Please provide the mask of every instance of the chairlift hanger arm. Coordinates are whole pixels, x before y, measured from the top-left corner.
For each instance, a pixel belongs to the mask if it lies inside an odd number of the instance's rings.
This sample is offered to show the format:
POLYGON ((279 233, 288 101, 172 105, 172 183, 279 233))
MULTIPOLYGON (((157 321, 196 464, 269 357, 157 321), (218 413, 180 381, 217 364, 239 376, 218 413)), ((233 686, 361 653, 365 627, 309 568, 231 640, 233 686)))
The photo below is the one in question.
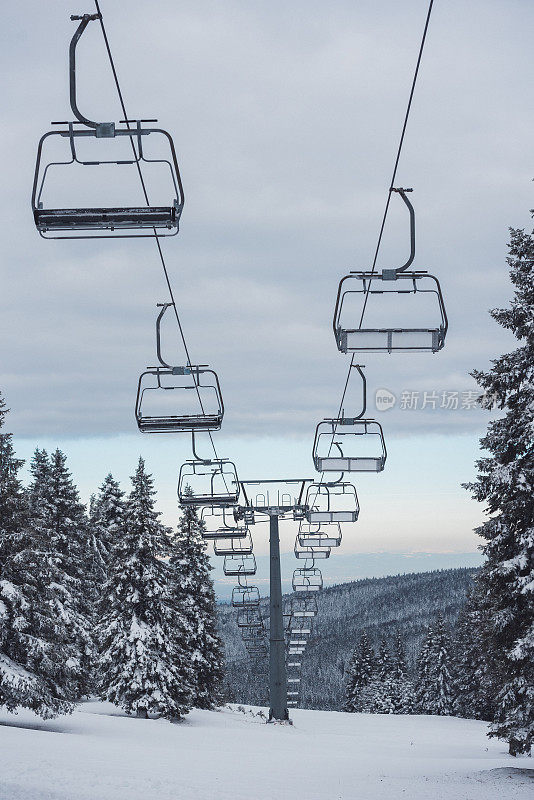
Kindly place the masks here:
POLYGON ((174 303, 170 302, 158 304, 156 305, 162 308, 158 315, 156 321, 156 344, 157 358, 161 365, 167 368, 171 368, 169 364, 164 361, 161 354, 161 333, 160 329, 161 325, 161 321, 166 311, 170 306, 174 306, 174 303))
POLYGON ((406 192, 412 192, 414 189, 394 188, 392 187, 389 191, 397 193, 400 195, 408 209, 410 217, 410 256, 404 265, 395 269, 396 274, 403 272, 410 267, 414 260, 415 256, 415 213, 414 208, 407 196, 406 192))
POLYGON ((362 368, 365 365, 355 364, 350 365, 358 372, 362 380, 362 410, 360 414, 355 419, 360 419, 364 417, 366 412, 367 405, 366 394, 367 384, 365 375, 362 368))
MULTIPOLYGON (((94 14, 71 15, 71 20, 80 22, 71 40, 69 48, 69 73, 70 103, 73 114, 79 122, 98 131, 100 123, 90 120, 79 111, 77 103, 76 82, 76 47, 89 22, 102 19, 100 13, 94 14)), ((113 123, 103 123, 108 126, 114 128, 113 123)))

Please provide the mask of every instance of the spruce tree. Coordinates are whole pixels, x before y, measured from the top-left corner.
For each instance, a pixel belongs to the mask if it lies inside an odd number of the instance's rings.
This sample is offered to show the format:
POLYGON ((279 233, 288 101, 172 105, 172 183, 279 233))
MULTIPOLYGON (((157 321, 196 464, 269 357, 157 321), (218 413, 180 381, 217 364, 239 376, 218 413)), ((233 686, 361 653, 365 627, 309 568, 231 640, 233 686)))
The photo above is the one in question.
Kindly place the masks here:
POLYGON ((484 653, 484 640, 482 615, 477 607, 477 591, 472 591, 468 597, 466 607, 461 611, 455 628, 453 669, 454 689, 454 698, 453 711, 456 716, 492 721, 494 715, 496 690, 493 677, 493 670, 489 668, 487 657, 484 653))
MULTIPOLYGON (((121 533, 124 510, 124 494, 110 472, 99 488, 98 495, 91 495, 89 509, 90 557, 88 565, 89 603, 92 629, 95 642, 95 650, 98 650, 98 631, 102 609, 102 591, 109 577, 111 556, 114 545, 121 533)), ((100 659, 95 655, 93 666, 93 690, 98 693, 102 688, 102 677, 100 673, 100 659)))
POLYGON ((431 714, 435 695, 434 666, 432 657, 433 655, 433 635, 432 626, 429 625, 422 643, 418 657, 416 667, 416 705, 418 713, 427 714, 431 714))
POLYGON ((490 734, 508 741, 511 755, 529 753, 534 739, 534 239, 523 230, 512 229, 508 263, 515 294, 508 309, 493 309, 490 314, 496 322, 514 334, 520 345, 517 349, 494 360, 488 372, 475 371, 473 375, 484 393, 480 401, 485 409, 503 412, 498 418, 490 422, 480 447, 490 454, 477 461, 478 474, 476 482, 467 485, 475 499, 485 503, 489 517, 476 532, 486 541, 482 548, 486 561, 477 580, 481 596, 482 627, 485 639, 484 655, 492 670, 498 693, 494 723, 490 734))
MULTIPOLYGON (((221 702, 224 667, 223 645, 217 630, 217 614, 214 588, 210 573, 212 569, 202 535, 205 526, 203 521, 199 520, 196 508, 189 506, 184 506, 178 529, 172 540, 172 552, 170 560, 178 607, 178 612, 184 614, 188 633, 188 641, 186 645, 191 654, 191 663, 194 674, 194 688, 193 705, 199 708, 208 709, 213 708, 221 702)), ((186 493, 192 491, 186 488, 186 493)))
POLYGON ((104 588, 101 604, 102 622, 100 632, 102 654, 103 698, 141 717, 156 714, 172 720, 178 720, 190 710, 193 694, 193 681, 182 615, 177 612, 173 590, 172 571, 165 559, 170 555, 169 538, 170 531, 159 520, 159 512, 155 511, 153 479, 145 470, 144 460, 140 458, 136 472, 132 479, 132 490, 126 502, 121 530, 112 548, 109 578, 104 588))
POLYGON ((442 616, 439 614, 433 629, 433 652, 435 663, 436 694, 433 713, 438 715, 447 716, 452 714, 454 695, 453 684, 450 672, 450 659, 451 637, 450 629, 445 623, 442 616))
POLYGON ((376 664, 376 678, 383 681, 392 676, 394 664, 388 645, 387 639, 383 637, 380 643, 376 664))
POLYGON ((85 510, 66 464, 66 457, 58 448, 49 458, 45 451, 36 450, 31 466, 32 482, 29 488, 30 522, 35 533, 46 541, 58 576, 59 596, 64 621, 70 637, 70 641, 76 651, 70 661, 72 675, 71 696, 76 699, 89 693, 93 685, 92 665, 94 660, 94 645, 91 627, 91 577, 88 523, 85 510))
POLYGON ((94 556, 94 576, 100 586, 107 580, 109 564, 111 559, 111 553, 121 529, 124 511, 124 493, 120 488, 119 482, 115 481, 111 473, 109 473, 99 488, 98 494, 91 497, 89 516, 92 541, 91 545, 94 556))
POLYGON ((364 629, 361 634, 359 643, 353 652, 352 656, 347 669, 347 675, 345 691, 345 699, 344 710, 351 712, 362 711, 361 696, 363 689, 367 686, 374 676, 376 667, 376 657, 367 633, 364 629))
POLYGON ((396 631, 393 650, 391 670, 391 674, 395 679, 399 680, 405 677, 407 673, 406 655, 404 641, 400 629, 396 631))
MULTIPOLYGON (((15 457, 11 434, 0 433, 0 706, 4 705, 11 712, 22 706, 31 709, 45 718, 72 711, 69 699, 71 679, 71 664, 75 652, 69 643, 69 636, 64 624, 61 590, 61 573, 56 569, 46 536, 32 527, 27 499, 18 477, 18 472, 23 462, 15 457)), ((0 395, 0 429, 2 428, 7 411, 0 395)), ((41 454, 41 461, 46 462, 46 454, 41 454)))
POLYGON ((390 648, 385 637, 381 640, 374 676, 362 691, 361 696, 362 710, 372 713, 389 714, 407 714, 412 713, 414 704, 413 687, 406 674, 406 662, 402 638, 399 631, 397 631, 393 649, 390 648))
POLYGON ((453 683, 450 672, 450 657, 451 637, 450 632, 441 615, 438 615, 436 622, 429 627, 419 655, 417 666, 416 701, 419 713, 441 715, 452 715, 454 699, 453 683))

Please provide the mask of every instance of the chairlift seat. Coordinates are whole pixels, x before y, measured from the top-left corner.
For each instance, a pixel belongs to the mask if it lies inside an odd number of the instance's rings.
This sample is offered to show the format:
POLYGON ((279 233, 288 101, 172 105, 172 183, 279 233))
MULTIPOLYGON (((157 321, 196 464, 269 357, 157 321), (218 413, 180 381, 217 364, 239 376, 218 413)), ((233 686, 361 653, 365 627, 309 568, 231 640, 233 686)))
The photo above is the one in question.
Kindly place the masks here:
POLYGON ((296 568, 293 573, 292 586, 294 592, 315 592, 320 591, 323 587, 323 582, 321 570, 314 567, 307 568, 296 568))
POLYGON ((330 548, 317 546, 301 548, 298 535, 297 536, 294 548, 294 553, 296 558, 301 560, 305 559, 316 560, 324 560, 330 558, 330 548))
POLYGON ((246 606, 238 609, 237 622, 238 627, 243 628, 247 627, 256 628, 263 628, 264 626, 258 606, 246 606))
POLYGON ((230 537, 233 539, 240 539, 246 538, 249 532, 247 527, 234 527, 230 528, 226 527, 221 527, 214 530, 204 530, 201 537, 205 540, 215 541, 228 539, 230 537))
POLYGON ((443 348, 448 326, 443 297, 438 279, 427 272, 397 272, 393 270, 383 270, 382 272, 358 271, 352 272, 341 280, 339 285, 333 324, 336 341, 339 350, 344 353, 357 352, 437 352, 443 348), (402 295, 410 295, 417 297, 431 295, 435 298, 433 314, 437 322, 434 326, 423 325, 419 326, 407 322, 405 326, 381 324, 377 326, 360 324, 361 310, 367 301, 368 310, 371 304, 379 304, 383 295, 394 295, 398 298, 399 312, 402 305, 402 295), (359 296, 358 309, 347 310, 350 300, 354 296, 359 296))
POLYGON ((255 586, 235 586, 232 591, 232 598, 231 602, 233 607, 237 608, 250 607, 257 607, 260 602, 260 597, 259 588, 255 586))
POLYGON ((341 543, 341 534, 336 536, 321 532, 319 535, 303 534, 298 535, 299 544, 304 550, 308 549, 315 553, 317 550, 327 548, 338 547, 341 543))
POLYGON ((156 228, 171 229, 176 226, 176 207, 131 207, 129 208, 94 208, 72 209, 35 209, 34 218, 37 229, 41 232, 72 230, 110 230, 156 228))
POLYGON ((312 618, 316 616, 318 612, 317 600, 314 595, 306 596, 301 595, 296 597, 291 598, 290 612, 293 617, 298 618, 312 618))
POLYGON ((224 558, 223 567, 223 571, 226 576, 251 576, 255 574, 257 569, 254 554, 248 555, 226 555, 224 558))
POLYGON ((253 542, 249 532, 244 538, 243 536, 235 537, 227 532, 226 538, 218 537, 214 537, 214 555, 223 556, 236 554, 249 555, 253 552, 253 542))
MULTIPOLYGON (((224 407, 218 377, 213 370, 195 365, 174 367, 151 367, 141 374, 138 383, 135 411, 136 420, 139 430, 144 433, 160 433, 216 431, 221 428, 224 412, 224 407), (201 404, 201 410, 193 412, 183 405, 184 392, 197 393, 201 404), (155 413, 154 404, 159 407, 155 413)), ((160 357, 159 324, 163 311, 158 318, 157 329, 157 350, 160 357)))
MULTIPOLYGON (((184 195, 173 140, 167 132, 159 128, 143 127, 138 120, 134 127, 119 128, 111 124, 106 134, 102 135, 102 125, 91 128, 76 128, 77 122, 68 124, 68 129, 47 132, 39 141, 32 194, 32 208, 36 227, 43 238, 79 238, 79 233, 88 232, 83 238, 102 238, 132 236, 153 236, 154 229, 162 231, 161 236, 174 235, 178 232, 179 221, 184 203, 184 195), (169 205, 148 206, 130 205, 106 207, 57 208, 46 203, 43 195, 49 171, 54 168, 68 168, 74 164, 93 167, 104 165, 128 165, 133 169, 143 164, 164 164, 169 174, 173 197, 169 205), (99 142, 97 148, 105 150, 106 141, 128 136, 132 143, 132 154, 126 159, 103 158, 87 161, 79 155, 78 140, 89 137, 99 142), (68 139, 69 146, 64 160, 50 160, 43 164, 43 148, 48 144, 48 138, 57 136, 68 139), (146 156, 142 140, 150 135, 164 138, 168 152, 168 158, 151 158, 146 156)), ((101 190, 105 194, 105 184, 101 190)))
POLYGON ((312 484, 307 488, 306 503, 308 509, 306 517, 310 523, 326 523, 355 522, 358 518, 360 509, 356 489, 352 483, 343 482, 335 483, 318 483, 312 484))
POLYGON ((178 485, 178 496, 181 506, 194 506, 205 505, 215 507, 220 506, 224 507, 237 503, 240 492, 240 487, 235 464, 224 459, 216 459, 212 460, 193 460, 185 462, 180 469, 178 485), (185 490, 188 486, 193 490, 192 494, 185 490))
POLYGON ((316 470, 320 472, 381 472, 384 468, 387 456, 385 441, 381 424, 374 419, 367 419, 342 417, 338 419, 326 419, 317 424, 313 448, 313 459, 316 470), (375 447, 375 454, 366 452, 371 443, 375 447))
POLYGON ((303 523, 300 527, 298 535, 298 539, 300 546, 304 548, 325 547, 331 548, 340 546, 342 539, 341 523, 325 523, 323 529, 318 524, 318 530, 315 529, 315 523, 311 523, 307 525, 303 523))

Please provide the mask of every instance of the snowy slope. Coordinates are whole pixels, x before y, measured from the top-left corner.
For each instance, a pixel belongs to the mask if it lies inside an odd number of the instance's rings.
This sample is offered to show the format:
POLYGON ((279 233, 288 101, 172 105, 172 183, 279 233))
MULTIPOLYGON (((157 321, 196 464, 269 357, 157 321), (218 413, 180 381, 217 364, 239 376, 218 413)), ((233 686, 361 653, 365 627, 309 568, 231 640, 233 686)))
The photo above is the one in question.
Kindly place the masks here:
POLYGON ((295 710, 293 726, 267 725, 256 717, 227 709, 219 712, 193 711, 185 722, 174 726, 165 721, 131 719, 110 705, 90 701, 80 706, 72 717, 43 722, 27 711, 16 716, 0 712, 0 800, 268 800, 397 800, 401 797, 420 800, 521 800, 533 797, 532 760, 507 757, 503 744, 486 739, 484 723, 451 718, 429 717, 354 715, 332 712, 295 710))

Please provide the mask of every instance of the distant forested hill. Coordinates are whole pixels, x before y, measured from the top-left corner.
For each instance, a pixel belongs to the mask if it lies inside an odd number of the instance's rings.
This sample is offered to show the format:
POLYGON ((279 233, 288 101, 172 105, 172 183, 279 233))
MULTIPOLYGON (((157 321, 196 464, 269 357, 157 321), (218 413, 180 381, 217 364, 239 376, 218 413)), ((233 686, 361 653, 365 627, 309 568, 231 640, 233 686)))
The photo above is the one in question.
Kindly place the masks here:
MULTIPOLYGON (((326 588, 318 596, 319 613, 315 621, 314 635, 308 646, 303 664, 301 706, 320 709, 340 709, 343 699, 343 679, 345 667, 363 628, 367 630, 373 642, 377 645, 382 637, 392 638, 399 629, 405 640, 410 666, 413 666, 425 629, 440 611, 448 623, 454 623, 462 606, 477 570, 470 568, 461 568, 372 579, 365 579, 326 588)), ((266 705, 267 701, 267 676, 260 665, 252 670, 235 621, 235 610, 226 603, 219 607, 221 634, 225 643, 227 664, 227 699, 237 702, 266 705)), ((264 617, 268 617, 268 601, 262 601, 264 617)))

